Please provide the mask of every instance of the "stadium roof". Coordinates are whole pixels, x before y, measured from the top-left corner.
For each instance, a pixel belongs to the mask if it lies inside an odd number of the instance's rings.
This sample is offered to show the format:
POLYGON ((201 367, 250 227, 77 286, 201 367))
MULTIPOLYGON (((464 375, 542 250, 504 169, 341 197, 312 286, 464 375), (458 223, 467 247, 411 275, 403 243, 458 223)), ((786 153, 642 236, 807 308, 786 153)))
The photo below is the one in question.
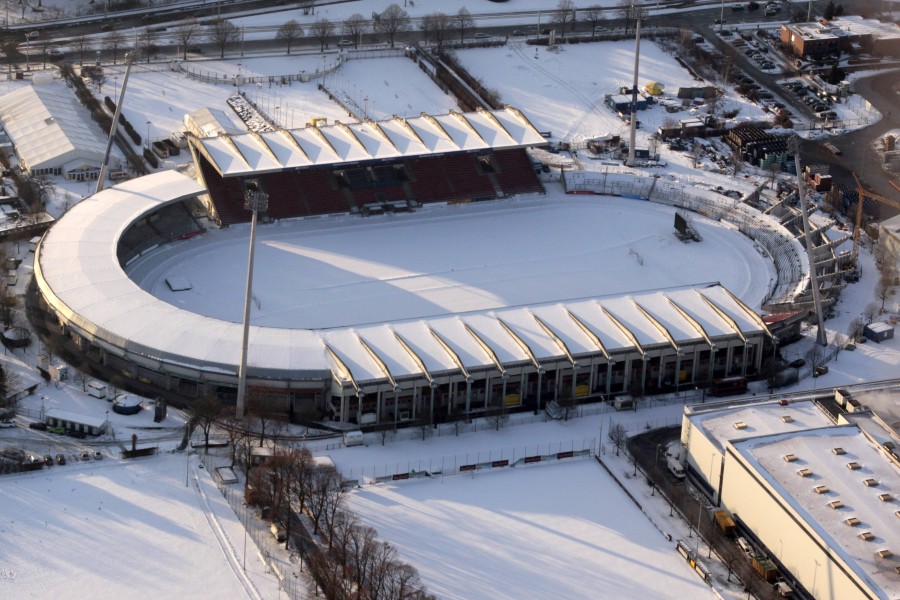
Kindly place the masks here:
MULTIPOLYGON (((422 319, 322 330, 286 329, 252 326, 250 336, 250 376, 278 379, 303 379, 335 373, 343 383, 358 385, 488 369, 503 369, 511 365, 602 356, 694 342, 704 343, 764 333, 766 328, 755 314, 723 287, 717 284, 699 288, 680 288, 622 296, 581 299, 576 301, 455 314, 422 319)), ((110 352, 126 351, 158 366, 162 363, 213 372, 229 378, 235 375, 241 344, 241 325, 188 312, 144 292, 122 269, 117 254, 118 241, 132 222, 164 205, 201 194, 206 191, 192 179, 173 171, 165 171, 123 183, 98 193, 73 207, 42 240, 35 263, 36 280, 45 298, 60 316, 110 352)))
POLYGON ((426 115, 410 118, 394 117, 389 120, 375 122, 370 120, 350 124, 336 123, 322 127, 310 126, 298 129, 230 135, 207 138, 193 138, 193 143, 223 177, 240 176, 302 168, 458 152, 534 146, 547 142, 525 116, 515 108, 507 107, 499 110, 461 113, 455 111, 445 115, 426 115))
POLYGON ((74 94, 60 82, 23 87, 0 97, 0 116, 18 154, 29 169, 59 168, 76 159, 88 160, 100 166, 105 152, 105 139, 101 136, 99 128, 91 122, 86 110, 80 106, 74 94))
POLYGON ((882 598, 896 598, 900 593, 900 582, 894 569, 895 561, 882 559, 876 552, 885 548, 896 554, 900 551, 900 529, 897 525, 897 501, 885 500, 883 494, 897 496, 900 479, 897 468, 856 425, 845 425, 770 435, 733 443, 734 450, 754 467, 778 494, 783 502, 792 508, 814 534, 882 598), (805 478, 797 476, 798 464, 813 473, 805 478), (859 519, 860 527, 850 527, 845 521, 852 516, 859 519), (844 510, 836 510, 829 504, 836 501, 843 502, 844 510), (873 535, 869 541, 859 536, 865 530, 873 535), (786 462, 783 457, 789 454, 796 456, 796 461, 786 462), (860 466, 853 471, 847 467, 852 461, 860 466), (827 486, 827 492, 816 492, 817 486, 827 486), (844 453, 835 453, 834 448, 841 448, 844 453))

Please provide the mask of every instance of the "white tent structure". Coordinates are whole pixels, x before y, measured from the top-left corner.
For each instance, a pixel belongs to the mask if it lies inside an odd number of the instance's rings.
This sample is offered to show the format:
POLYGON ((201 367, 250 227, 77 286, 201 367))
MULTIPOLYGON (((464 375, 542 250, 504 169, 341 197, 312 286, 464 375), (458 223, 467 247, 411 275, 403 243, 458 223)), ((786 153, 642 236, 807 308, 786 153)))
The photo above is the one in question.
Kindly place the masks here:
POLYGON ((62 175, 69 179, 81 180, 97 178, 104 153, 106 143, 98 126, 92 123, 86 109, 80 106, 74 94, 59 82, 23 87, 0 98, 0 118, 15 148, 23 167, 33 175, 62 175))

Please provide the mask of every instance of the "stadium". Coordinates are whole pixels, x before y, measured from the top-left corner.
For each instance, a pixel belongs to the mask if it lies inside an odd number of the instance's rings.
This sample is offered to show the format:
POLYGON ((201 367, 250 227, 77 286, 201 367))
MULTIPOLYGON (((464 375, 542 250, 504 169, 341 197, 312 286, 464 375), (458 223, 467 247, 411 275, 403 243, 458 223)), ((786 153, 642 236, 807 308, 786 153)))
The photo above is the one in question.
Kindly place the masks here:
POLYGON ((569 194, 547 194, 526 150, 546 142, 520 110, 506 109, 417 117, 189 139, 195 167, 186 174, 168 170, 129 181, 89 197, 70 210, 41 241, 35 256, 35 280, 43 306, 88 360, 122 376, 190 397, 211 395, 234 402, 240 361, 243 284, 250 213, 242 207, 248 189, 262 190, 269 198, 259 229, 260 279, 255 283, 247 378, 251 401, 292 416, 325 418, 362 424, 440 421, 519 410, 540 410, 546 403, 696 389, 718 379, 759 375, 770 331, 753 307, 780 306, 799 296, 809 282, 801 246, 777 220, 752 215, 758 222, 751 233, 715 213, 744 215, 753 209, 712 192, 672 190, 632 175, 562 178, 569 194), (692 221, 704 240, 698 244, 678 242, 672 228, 676 205, 695 210, 692 221))

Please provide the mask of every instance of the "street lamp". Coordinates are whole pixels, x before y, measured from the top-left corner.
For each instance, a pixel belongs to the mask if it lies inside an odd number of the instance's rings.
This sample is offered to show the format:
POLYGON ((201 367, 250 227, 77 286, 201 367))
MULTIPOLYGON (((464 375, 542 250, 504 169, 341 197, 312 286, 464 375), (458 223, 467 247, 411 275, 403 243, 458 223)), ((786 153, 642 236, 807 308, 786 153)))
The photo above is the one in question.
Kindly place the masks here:
POLYGON ((151 121, 147 120, 149 121, 146 121, 147 128, 147 132, 146 145, 148 150, 150 150, 150 129, 151 121))
POLYGON ((30 71, 30 40, 35 32, 30 32, 25 34, 26 46, 26 71, 30 71))
POLYGON ((246 286, 243 321, 241 356, 237 397, 236 419, 243 419, 245 411, 246 378, 249 326, 251 305, 255 239, 258 211, 267 211, 269 195, 261 190, 257 180, 249 180, 246 184, 244 209, 252 211, 251 228, 246 286))

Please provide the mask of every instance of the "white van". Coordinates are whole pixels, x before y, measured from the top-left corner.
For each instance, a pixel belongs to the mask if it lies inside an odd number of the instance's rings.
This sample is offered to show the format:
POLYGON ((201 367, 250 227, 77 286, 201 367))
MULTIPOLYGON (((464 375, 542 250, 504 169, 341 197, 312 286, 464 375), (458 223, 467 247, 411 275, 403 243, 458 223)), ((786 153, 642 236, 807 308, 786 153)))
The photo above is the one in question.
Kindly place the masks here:
POLYGON ((279 542, 285 541, 287 537, 286 529, 278 523, 272 523, 270 526, 270 531, 275 539, 279 542))
POLYGON ((361 445, 365 445, 365 440, 364 436, 362 432, 357 430, 352 431, 348 431, 344 432, 343 437, 344 446, 348 447, 361 445))
POLYGON ((680 461, 672 457, 667 457, 667 465, 670 472, 676 479, 681 480, 685 479, 686 475, 683 467, 680 461))
POLYGON ((614 403, 614 407, 617 411, 626 410, 633 410, 635 407, 634 398, 630 395, 623 395, 615 398, 614 403))

